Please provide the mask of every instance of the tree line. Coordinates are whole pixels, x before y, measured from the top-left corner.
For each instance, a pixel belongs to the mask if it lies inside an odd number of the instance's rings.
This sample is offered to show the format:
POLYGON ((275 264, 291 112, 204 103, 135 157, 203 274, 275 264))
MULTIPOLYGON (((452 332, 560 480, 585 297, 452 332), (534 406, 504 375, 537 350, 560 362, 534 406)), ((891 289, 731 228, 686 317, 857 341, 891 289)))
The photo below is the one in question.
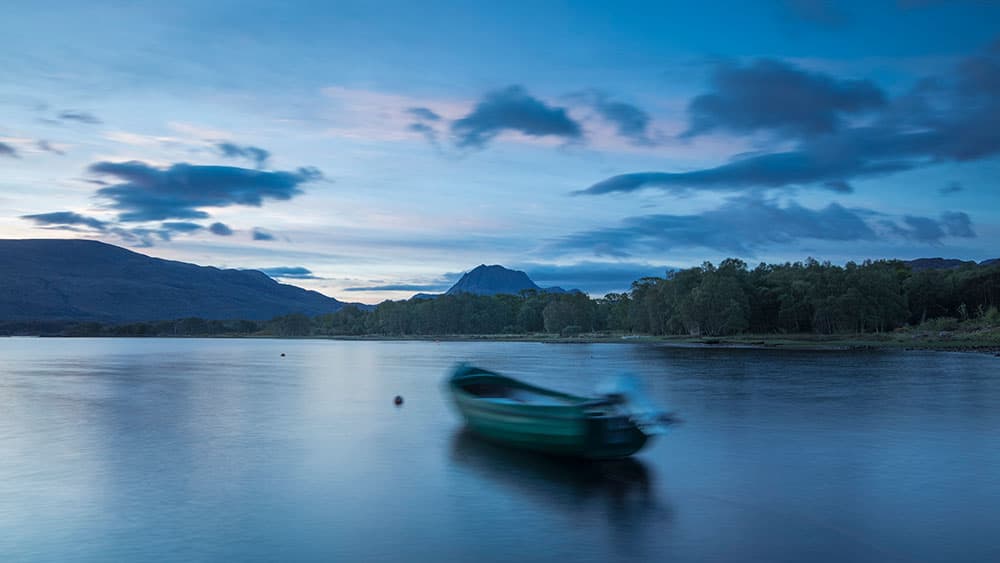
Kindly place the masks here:
POLYGON ((263 321, 218 321, 196 318, 117 325, 78 322, 60 330, 63 335, 139 336, 258 335, 266 336, 406 336, 522 334, 553 333, 570 336, 582 333, 607 332, 658 335, 724 336, 745 333, 862 333, 883 332, 940 319, 959 321, 979 318, 995 326, 1000 325, 1000 264, 964 266, 956 269, 913 271, 903 262, 894 260, 868 261, 841 266, 810 259, 802 263, 760 264, 752 269, 740 259, 727 259, 716 265, 709 263, 635 281, 629 291, 593 299, 582 293, 548 293, 529 290, 517 295, 444 295, 433 298, 383 302, 370 311, 347 305, 337 312, 311 318, 297 313, 263 321))

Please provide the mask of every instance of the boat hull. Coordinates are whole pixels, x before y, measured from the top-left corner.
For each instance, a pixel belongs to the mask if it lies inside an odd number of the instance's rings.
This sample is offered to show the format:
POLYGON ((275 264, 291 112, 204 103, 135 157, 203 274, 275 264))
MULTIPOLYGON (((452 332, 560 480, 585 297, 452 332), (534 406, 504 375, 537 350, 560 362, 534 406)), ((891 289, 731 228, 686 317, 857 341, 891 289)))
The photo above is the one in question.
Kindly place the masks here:
POLYGON ((448 385, 455 404, 471 431, 490 441, 512 447, 554 455, 598 459, 626 457, 638 451, 646 444, 649 437, 627 418, 604 409, 587 406, 593 400, 548 391, 480 370, 471 374, 467 367, 465 372, 456 371, 448 385), (467 391, 468 377, 477 377, 479 381, 488 381, 493 375, 503 385, 515 385, 559 399, 564 404, 542 405, 499 401, 481 397, 467 391))

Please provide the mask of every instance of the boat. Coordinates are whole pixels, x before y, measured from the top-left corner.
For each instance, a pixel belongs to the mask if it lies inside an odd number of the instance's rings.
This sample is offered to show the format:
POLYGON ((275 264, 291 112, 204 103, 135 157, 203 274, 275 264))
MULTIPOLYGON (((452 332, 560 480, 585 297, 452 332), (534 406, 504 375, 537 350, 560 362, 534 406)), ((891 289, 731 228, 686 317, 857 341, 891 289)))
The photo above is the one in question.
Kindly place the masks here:
POLYGON ((675 417, 651 407, 638 392, 638 387, 632 378, 623 377, 614 381, 595 397, 582 397, 535 386, 489 370, 463 363, 456 365, 447 381, 447 390, 470 430, 485 439, 508 446, 554 455, 593 459, 607 459, 627 457, 641 450, 653 435, 664 433, 667 426, 678 421, 675 417))

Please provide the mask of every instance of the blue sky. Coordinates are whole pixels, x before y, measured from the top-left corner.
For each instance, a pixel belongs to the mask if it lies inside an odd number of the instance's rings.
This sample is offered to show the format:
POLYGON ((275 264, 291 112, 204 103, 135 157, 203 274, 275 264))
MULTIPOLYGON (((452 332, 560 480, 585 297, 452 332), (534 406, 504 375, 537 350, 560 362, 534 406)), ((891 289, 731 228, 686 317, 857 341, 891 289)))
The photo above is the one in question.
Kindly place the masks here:
POLYGON ((275 277, 346 300, 372 302, 446 288, 462 272, 484 262, 523 268, 542 285, 576 286, 595 294, 624 289, 637 277, 736 255, 750 262, 941 256, 980 260, 999 256, 1000 229, 1000 6, 984 2, 913 0, 833 3, 786 0, 769 2, 481 2, 191 2, 151 3, 8 2, 0 29, 0 236, 11 238, 70 237, 99 239, 161 257, 223 267, 267 269, 275 277))

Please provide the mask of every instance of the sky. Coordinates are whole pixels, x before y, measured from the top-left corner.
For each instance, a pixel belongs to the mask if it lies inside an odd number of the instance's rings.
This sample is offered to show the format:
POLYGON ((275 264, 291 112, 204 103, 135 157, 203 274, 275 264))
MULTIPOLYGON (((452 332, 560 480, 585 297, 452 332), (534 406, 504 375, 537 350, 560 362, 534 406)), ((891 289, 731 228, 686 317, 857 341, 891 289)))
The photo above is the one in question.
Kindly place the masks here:
POLYGON ((581 289, 593 295, 625 290, 637 278, 734 256, 750 263, 944 257, 978 260, 1000 257, 1000 3, 921 0, 838 2, 780 0, 753 2, 375 2, 80 2, 6 1, 0 28, 0 238, 87 238, 119 245, 152 256, 220 267, 261 269, 273 277, 347 301, 371 303, 445 290, 465 271, 485 262, 525 270, 539 285, 581 289))

